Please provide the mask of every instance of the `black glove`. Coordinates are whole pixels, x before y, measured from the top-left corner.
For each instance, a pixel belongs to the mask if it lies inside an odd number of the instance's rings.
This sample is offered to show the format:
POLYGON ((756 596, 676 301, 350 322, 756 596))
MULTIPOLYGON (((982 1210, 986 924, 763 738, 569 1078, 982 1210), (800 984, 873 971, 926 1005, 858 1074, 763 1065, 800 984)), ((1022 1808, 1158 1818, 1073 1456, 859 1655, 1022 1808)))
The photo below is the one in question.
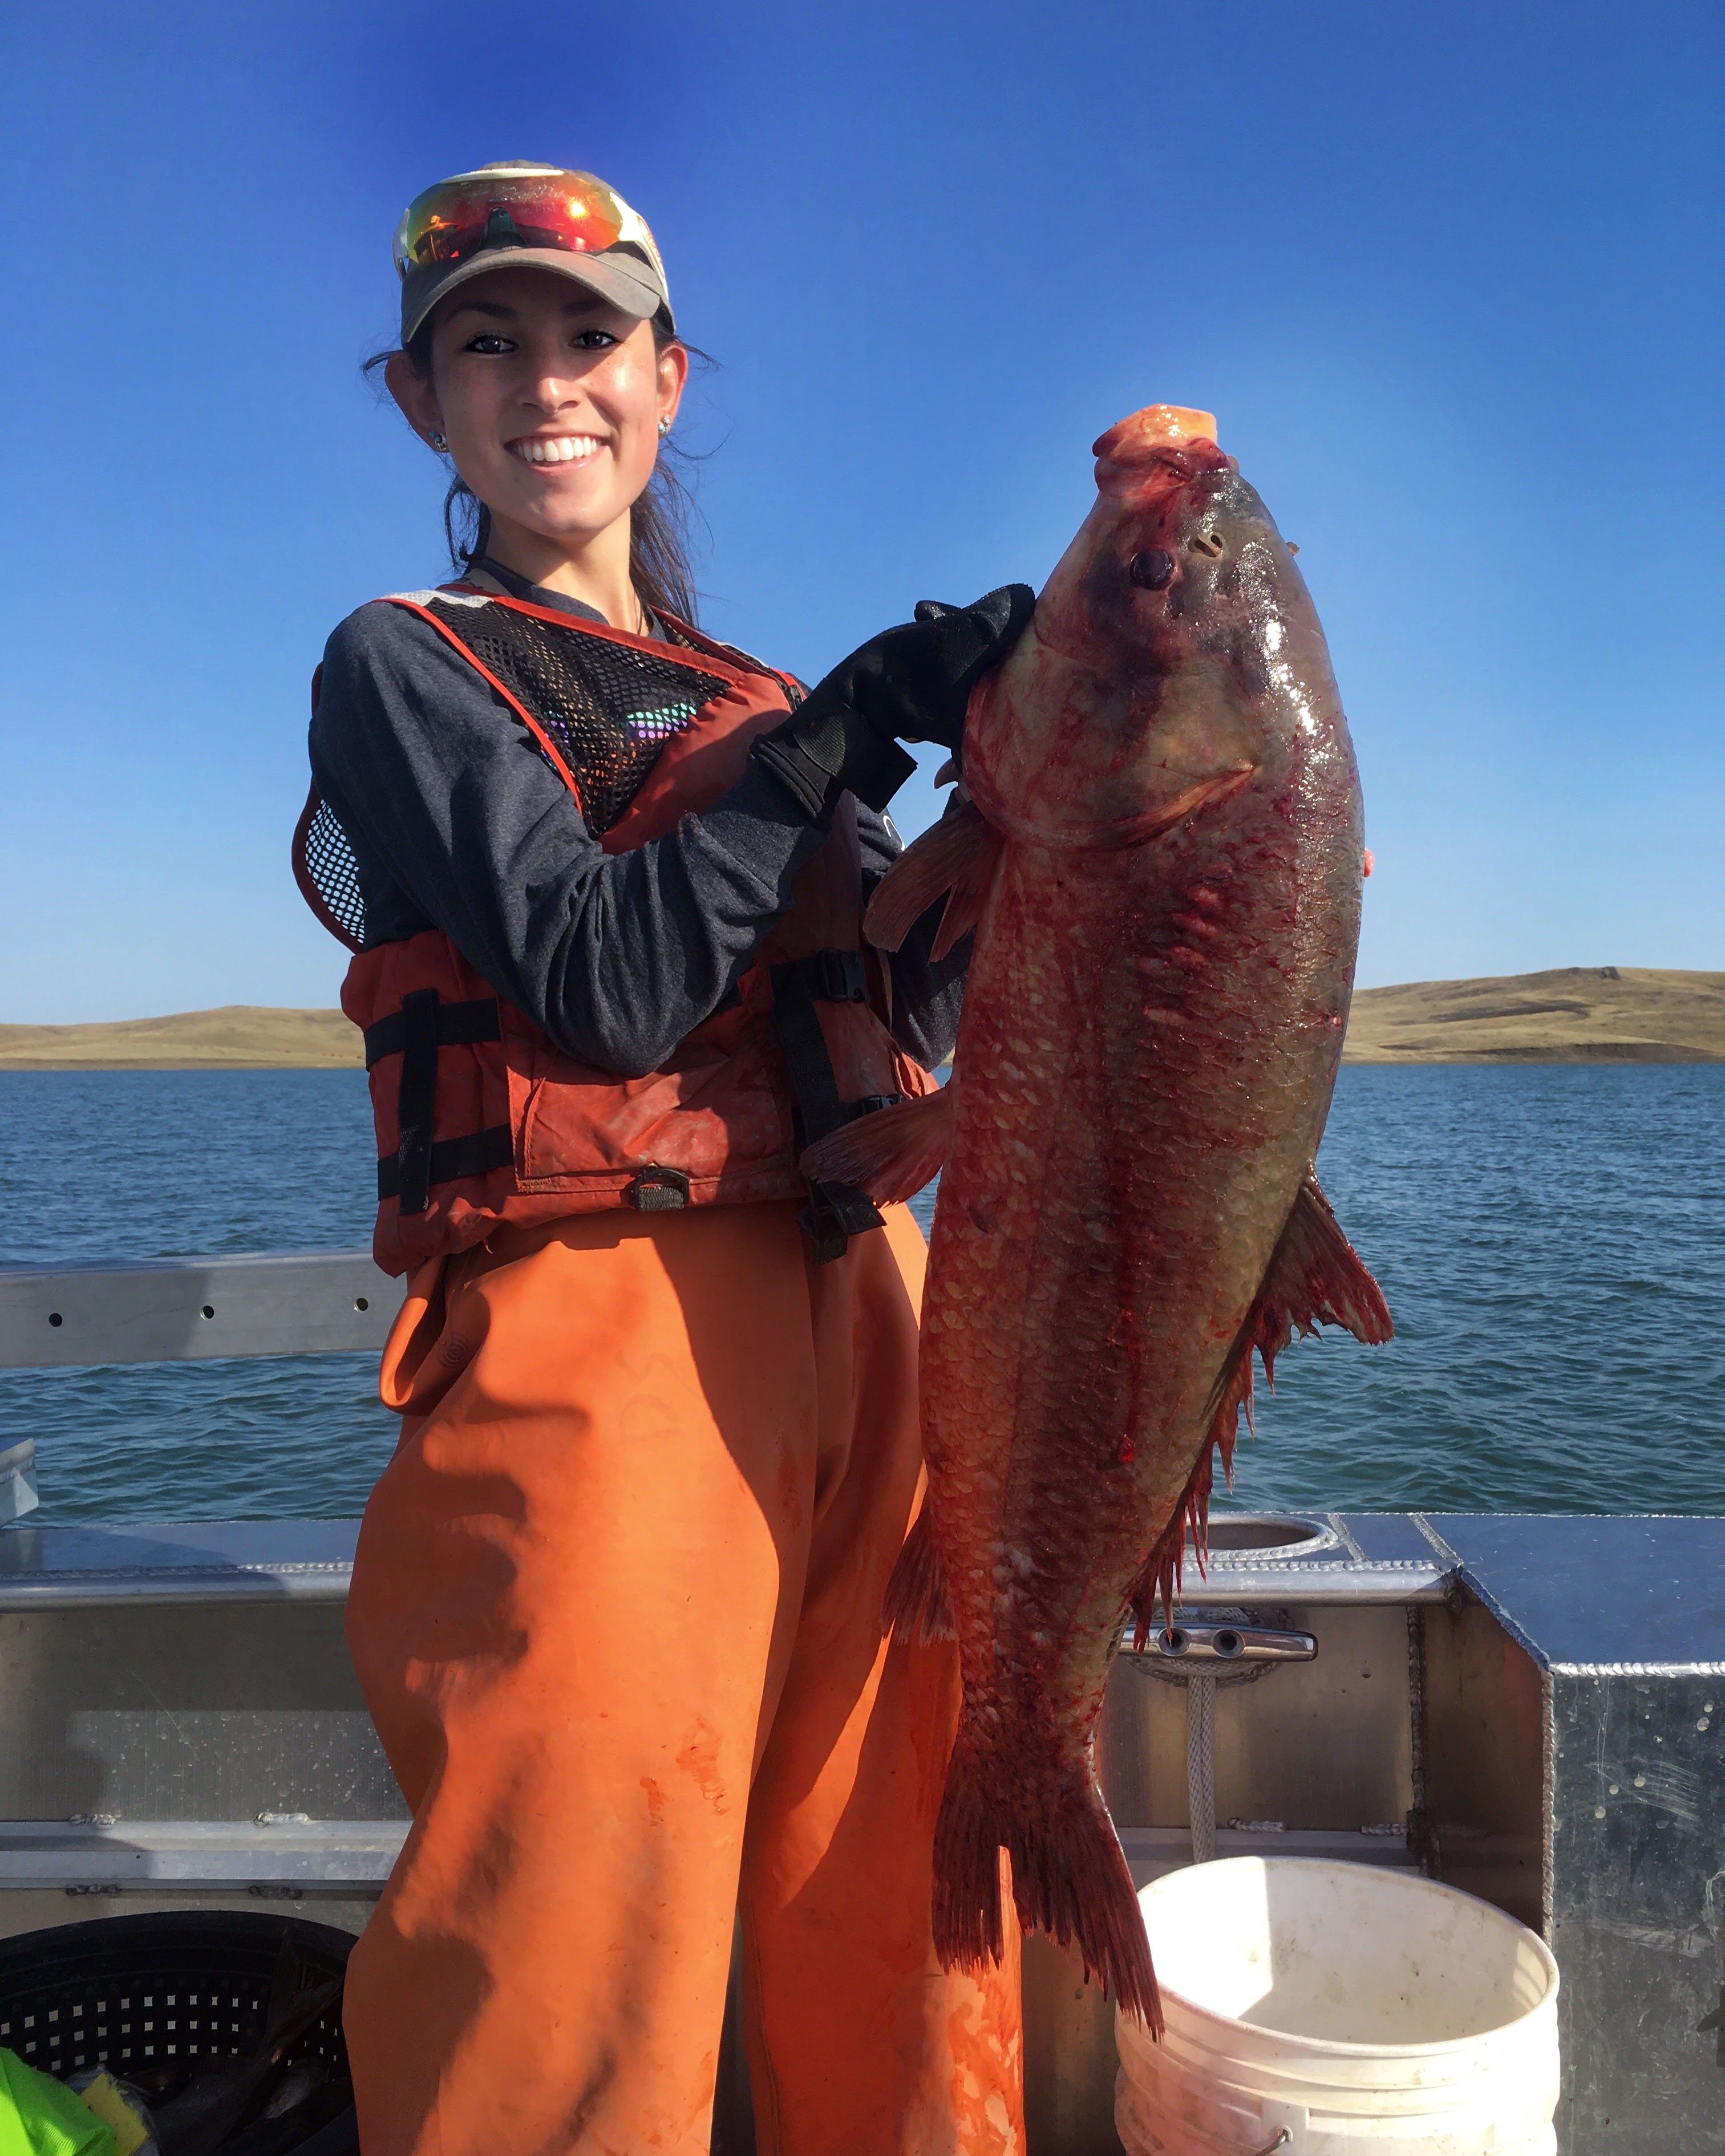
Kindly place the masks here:
POLYGON ((889 629, 860 647, 818 684, 788 721, 755 741, 751 753, 783 784, 814 821, 825 821, 845 790, 877 811, 882 809, 915 767, 915 760, 898 745, 901 740, 927 740, 959 752, 969 693, 981 676, 1002 661, 1030 622, 1035 596, 1028 586, 1011 585, 989 593, 969 608, 954 608, 929 600, 917 603, 913 623, 889 629))

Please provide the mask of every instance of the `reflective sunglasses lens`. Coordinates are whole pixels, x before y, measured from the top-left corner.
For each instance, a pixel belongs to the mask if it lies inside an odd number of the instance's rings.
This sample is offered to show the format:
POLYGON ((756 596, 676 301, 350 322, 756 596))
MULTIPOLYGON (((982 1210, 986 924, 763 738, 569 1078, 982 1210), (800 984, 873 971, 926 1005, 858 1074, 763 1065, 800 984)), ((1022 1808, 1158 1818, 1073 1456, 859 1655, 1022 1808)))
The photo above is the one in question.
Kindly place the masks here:
POLYGON ((598 252, 615 244, 623 232, 623 208, 608 187, 587 173, 561 173, 516 178, 482 176, 436 186, 413 200, 402 222, 396 242, 397 268, 404 277, 410 269, 464 259, 486 246, 550 247, 573 252, 598 252))

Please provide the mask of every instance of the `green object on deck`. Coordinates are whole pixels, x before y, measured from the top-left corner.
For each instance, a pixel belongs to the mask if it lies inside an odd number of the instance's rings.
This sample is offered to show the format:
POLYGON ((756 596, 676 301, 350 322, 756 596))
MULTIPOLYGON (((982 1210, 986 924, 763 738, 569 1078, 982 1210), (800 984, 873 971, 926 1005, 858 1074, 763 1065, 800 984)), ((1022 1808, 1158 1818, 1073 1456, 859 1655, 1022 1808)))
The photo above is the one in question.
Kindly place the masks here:
POLYGON ((36 2070, 8 2050, 0 2047, 0 2156, 115 2156, 113 2131, 90 2111, 76 2094, 57 2080, 36 2070))

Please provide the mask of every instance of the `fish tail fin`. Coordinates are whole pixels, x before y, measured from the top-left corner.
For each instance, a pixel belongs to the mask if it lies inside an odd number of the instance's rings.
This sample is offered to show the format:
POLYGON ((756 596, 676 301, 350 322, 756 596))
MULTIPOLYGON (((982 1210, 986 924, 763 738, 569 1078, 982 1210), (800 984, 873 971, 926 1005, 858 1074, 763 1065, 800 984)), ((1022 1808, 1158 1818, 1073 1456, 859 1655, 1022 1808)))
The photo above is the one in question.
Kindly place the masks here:
POLYGON ((956 1625, 945 1573, 933 1536, 927 1497, 904 1543, 886 1588, 883 1607, 882 1628, 897 1645, 927 1645, 956 1638, 956 1625))
POLYGON ((953 1080, 939 1091, 856 1117, 808 1149, 800 1160, 803 1173, 813 1181, 848 1183, 862 1189, 877 1203, 902 1203, 925 1186, 941 1168, 949 1142, 957 1096, 953 1080))
POLYGON ((1002 842, 973 804, 966 799, 912 843, 889 870, 875 891, 864 919, 865 933, 877 947, 896 951, 912 927, 944 893, 949 896, 931 955, 935 960, 944 957, 959 938, 976 925, 992 884, 1002 842))
POLYGON ((1000 1855, 1006 1832, 1006 1823, 995 1815, 993 1798, 985 1791, 973 1762, 956 1753, 947 1779, 937 1825, 933 1859, 933 1934, 936 1951, 943 1966, 977 1971, 1001 1961, 1004 1948, 1000 1855))
POLYGON ((943 1966, 978 1969, 1000 1959, 1004 1947, 1001 1851, 1007 1853, 1018 1919, 1024 1928, 1043 1930, 1063 1947, 1076 1948, 1086 1975, 1107 1985, 1119 2006, 1159 2035, 1163 2017, 1146 1933, 1131 1874, 1102 1799, 1091 1782, 1032 1789, 961 1747, 952 1761, 937 1827, 934 1857, 934 1943, 943 1966))

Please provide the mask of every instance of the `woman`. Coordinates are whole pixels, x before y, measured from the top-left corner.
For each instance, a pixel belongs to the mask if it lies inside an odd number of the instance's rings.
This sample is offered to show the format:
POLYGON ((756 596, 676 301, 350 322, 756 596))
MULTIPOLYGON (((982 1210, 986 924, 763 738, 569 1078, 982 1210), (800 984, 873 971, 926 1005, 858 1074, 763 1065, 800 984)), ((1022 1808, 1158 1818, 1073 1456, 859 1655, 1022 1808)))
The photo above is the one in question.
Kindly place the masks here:
POLYGON ((343 1006, 365 1032, 379 1142, 378 1261, 412 1279, 381 1377, 403 1437, 365 1515, 347 1618, 352 1655, 414 1825, 347 1979, 347 2026, 366 2156, 549 2156, 706 2150, 733 1921, 740 1905, 747 2042, 762 2156, 932 2156, 1020 2148, 1016 1970, 945 1974, 929 1945, 930 1845, 958 1691, 955 1650, 883 1645, 880 1601, 917 1499, 916 1321, 925 1250, 906 1211, 798 1178, 798 1151, 849 1117, 928 1086, 955 1034, 964 957, 930 963, 931 920, 888 966, 862 947, 860 908, 898 846, 884 808, 912 764, 900 737, 957 744, 968 690, 1028 619, 1031 595, 1015 587, 962 611, 932 607, 861 649, 812 691, 693 629, 686 574, 654 476, 687 376, 657 249, 639 217, 592 176, 515 164, 444 182, 413 203, 397 238, 403 321, 385 378, 401 410, 475 501, 478 532, 457 583, 362 607, 330 640, 311 735, 314 786, 295 859, 314 908, 355 950, 343 1006))

